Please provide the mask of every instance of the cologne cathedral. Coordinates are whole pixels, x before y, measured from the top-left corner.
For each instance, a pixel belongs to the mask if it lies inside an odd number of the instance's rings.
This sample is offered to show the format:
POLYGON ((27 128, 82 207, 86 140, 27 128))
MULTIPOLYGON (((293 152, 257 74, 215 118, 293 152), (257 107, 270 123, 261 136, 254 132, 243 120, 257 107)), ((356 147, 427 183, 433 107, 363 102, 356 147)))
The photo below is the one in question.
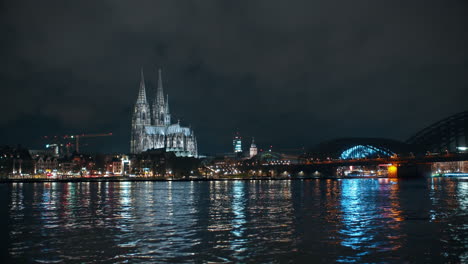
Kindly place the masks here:
POLYGON ((143 71, 142 69, 140 85, 138 96, 134 109, 132 120, 131 141, 130 143, 131 153, 137 154, 150 149, 164 149, 168 152, 174 152, 176 156, 185 157, 197 157, 197 145, 196 138, 193 132, 190 128, 181 126, 179 122, 171 125, 171 117, 169 110, 168 96, 164 99, 161 71, 159 69, 158 84, 155 97, 152 103, 151 107, 147 100, 143 71))

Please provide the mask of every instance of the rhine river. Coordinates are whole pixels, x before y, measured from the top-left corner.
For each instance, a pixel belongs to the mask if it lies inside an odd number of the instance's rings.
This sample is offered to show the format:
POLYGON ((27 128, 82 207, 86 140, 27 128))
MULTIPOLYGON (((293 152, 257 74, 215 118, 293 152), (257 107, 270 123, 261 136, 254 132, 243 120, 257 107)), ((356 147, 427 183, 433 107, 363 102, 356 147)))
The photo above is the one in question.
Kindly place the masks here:
POLYGON ((92 182, 70 183, 20 183, 0 184, 1 231, 0 229, 2 263, 125 263, 198 262, 240 262, 383 263, 468 263, 468 178, 434 178, 417 180, 373 179, 247 181, 175 182, 92 182))

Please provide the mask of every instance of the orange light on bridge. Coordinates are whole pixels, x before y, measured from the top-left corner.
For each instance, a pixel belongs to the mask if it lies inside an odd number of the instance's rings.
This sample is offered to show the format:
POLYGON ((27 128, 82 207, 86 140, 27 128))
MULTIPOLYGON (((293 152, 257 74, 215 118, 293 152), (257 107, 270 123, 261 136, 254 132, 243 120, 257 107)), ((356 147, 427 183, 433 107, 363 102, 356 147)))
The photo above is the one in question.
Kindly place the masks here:
POLYGON ((398 170, 396 166, 394 165, 390 165, 392 166, 388 166, 387 171, 388 169, 388 177, 391 178, 396 178, 397 176, 397 170, 398 170))

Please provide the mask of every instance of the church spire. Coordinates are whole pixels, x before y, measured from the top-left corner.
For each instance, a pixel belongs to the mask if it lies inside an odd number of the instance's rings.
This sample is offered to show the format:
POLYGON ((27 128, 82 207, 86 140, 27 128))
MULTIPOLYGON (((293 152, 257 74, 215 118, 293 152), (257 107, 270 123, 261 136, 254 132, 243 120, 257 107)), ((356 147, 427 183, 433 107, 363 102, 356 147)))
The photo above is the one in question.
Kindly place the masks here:
POLYGON ((153 102, 153 124, 157 126, 161 126, 168 125, 169 122, 170 124, 170 117, 168 113, 168 106, 166 106, 164 98, 162 79, 162 73, 161 69, 158 69, 158 83, 156 93, 156 97, 154 101, 153 102))
POLYGON ((140 86, 137 100, 137 104, 147 104, 146 92, 145 87, 145 83, 144 79, 143 68, 141 68, 141 75, 140 86))
POLYGON ((156 102, 161 105, 164 105, 163 85, 162 84, 162 72, 160 68, 158 70, 158 85, 157 89, 156 102))
POLYGON ((171 116, 169 112, 169 106, 168 95, 166 96, 165 109, 164 122, 166 126, 169 126, 171 123, 171 116))
POLYGON ((249 154, 250 158, 251 158, 257 155, 258 154, 258 150, 256 145, 255 142, 254 137, 252 137, 252 142, 250 147, 249 154))
POLYGON ((166 114, 169 114, 169 107, 168 94, 166 95, 166 99, 165 106, 166 114))

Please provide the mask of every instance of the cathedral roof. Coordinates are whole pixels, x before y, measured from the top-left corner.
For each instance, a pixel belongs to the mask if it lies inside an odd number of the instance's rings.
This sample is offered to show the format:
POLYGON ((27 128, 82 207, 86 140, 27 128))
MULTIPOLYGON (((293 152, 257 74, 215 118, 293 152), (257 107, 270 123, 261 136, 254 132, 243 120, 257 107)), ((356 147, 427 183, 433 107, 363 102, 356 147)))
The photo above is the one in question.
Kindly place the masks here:
POLYGON ((154 135, 164 135, 177 134, 181 133, 185 135, 185 136, 189 136, 192 134, 191 129, 187 127, 183 127, 178 124, 171 124, 173 125, 165 126, 146 126, 145 129, 147 134, 154 135))
POLYGON ((146 133, 152 135, 166 135, 166 128, 168 127, 162 126, 146 126, 145 129, 146 133))
POLYGON ((167 133, 170 134, 182 133, 187 136, 189 136, 191 135, 191 131, 190 128, 186 127, 183 127, 178 124, 174 124, 167 127, 167 133))

